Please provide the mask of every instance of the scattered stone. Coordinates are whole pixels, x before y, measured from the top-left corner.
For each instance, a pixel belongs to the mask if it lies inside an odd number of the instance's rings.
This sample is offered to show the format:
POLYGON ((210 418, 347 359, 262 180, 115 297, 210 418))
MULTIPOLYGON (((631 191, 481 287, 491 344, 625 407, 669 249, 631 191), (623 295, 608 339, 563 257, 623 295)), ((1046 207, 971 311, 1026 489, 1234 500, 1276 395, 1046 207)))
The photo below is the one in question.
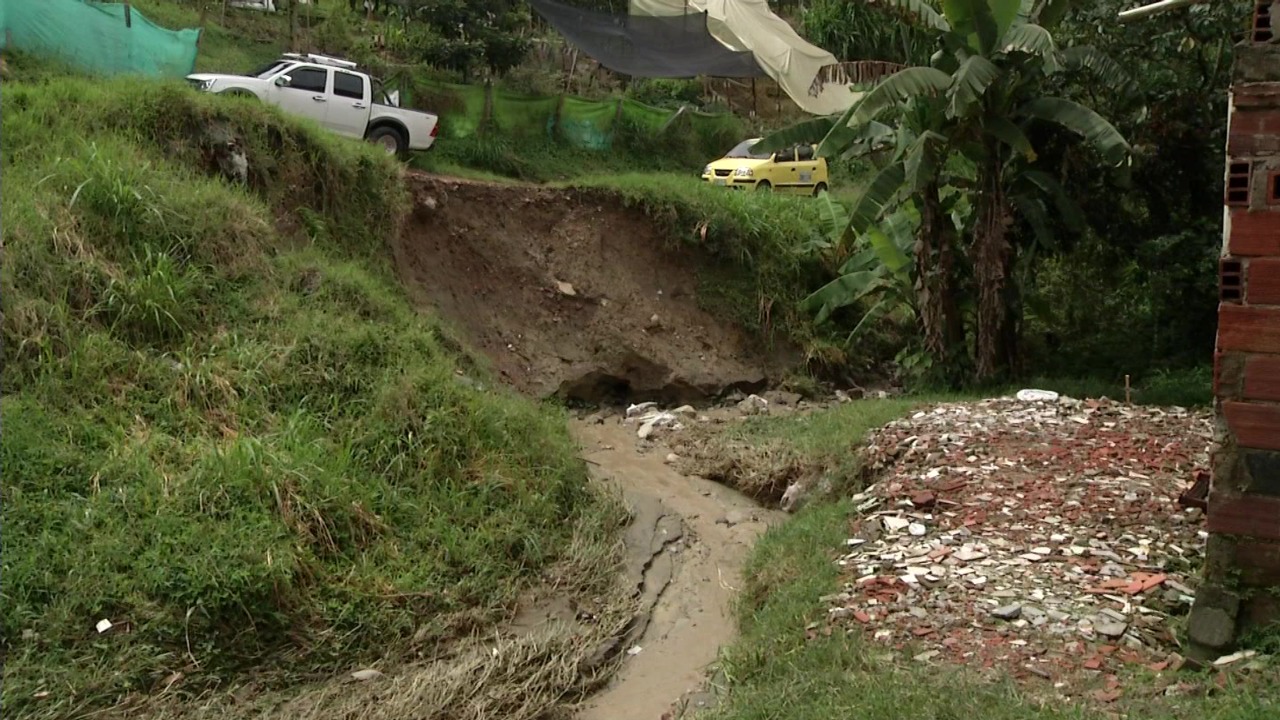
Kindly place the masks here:
POLYGON ((567 282, 557 280, 555 283, 558 291, 563 295, 571 297, 577 296, 577 293, 573 285, 567 282))
POLYGON ((351 677, 356 680, 364 682, 374 680, 383 677, 383 673, 375 669, 369 668, 355 671, 351 673, 351 677))
POLYGON ((883 518, 883 522, 885 529, 891 532, 898 532, 909 527, 911 523, 908 519, 895 516, 887 516, 883 518))
POLYGON ((1117 638, 1124 635, 1128 627, 1127 623, 1103 619, 1099 619, 1094 622, 1093 628, 1096 632, 1107 637, 1117 638))
POLYGON ((668 453, 665 459, 665 464, 674 464, 678 462, 680 458, 676 453, 668 453))
POLYGON ((803 398, 800 394, 792 392, 779 390, 771 390, 762 394, 764 400, 771 404, 776 405, 793 407, 798 405, 803 398))
POLYGON ((737 409, 745 415, 754 415, 767 413, 769 409, 769 402, 757 395, 752 394, 737 404, 737 409))
POLYGON ((1257 655, 1256 650, 1242 650, 1231 654, 1220 657, 1212 662, 1215 667, 1221 667, 1229 665, 1245 659, 1251 658, 1257 655))
POLYGON ((911 502, 914 507, 922 509, 933 507, 936 502, 936 497, 933 492, 927 491, 915 494, 911 499, 911 502))
POLYGON ((806 488, 804 483, 797 481, 790 484, 785 490, 780 502, 780 508, 786 512, 794 512, 799 506, 804 496, 806 488))
MULTIPOLYGON (((1008 398, 939 405, 886 425, 870 436, 862 461, 878 482, 850 499, 856 513, 835 560, 845 578, 844 596, 823 605, 851 609, 853 621, 869 625, 868 638, 900 649, 907 641, 950 662, 1056 679, 1055 688, 1070 696, 1093 691, 1068 680, 1087 661, 1101 669, 1110 663, 1169 667, 1177 636, 1173 618, 1186 610, 1195 593, 1196 576, 1181 569, 1196 566, 1204 551, 1203 516, 1184 512, 1175 502, 1190 472, 1207 466, 1213 431, 1209 413, 1176 408, 1155 408, 1037 394, 1033 399, 1008 398)), ((1194 640, 1212 623, 1193 614, 1188 628, 1194 640)))
POLYGON ((1022 605, 1015 603, 995 608, 990 614, 997 619, 1008 620, 1013 620, 1019 618, 1022 613, 1022 605))
POLYGON ((648 411, 657 407, 657 402, 645 402, 643 403, 630 405, 625 412, 626 418, 635 418, 640 416, 648 411))

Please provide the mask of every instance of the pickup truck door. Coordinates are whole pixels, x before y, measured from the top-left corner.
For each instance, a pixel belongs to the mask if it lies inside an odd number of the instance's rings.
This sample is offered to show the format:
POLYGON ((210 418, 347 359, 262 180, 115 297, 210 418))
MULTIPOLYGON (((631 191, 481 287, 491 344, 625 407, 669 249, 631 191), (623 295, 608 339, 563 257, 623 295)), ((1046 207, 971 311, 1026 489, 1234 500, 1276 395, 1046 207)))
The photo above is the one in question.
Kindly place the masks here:
POLYGON ((341 134, 357 138, 364 138, 370 114, 371 93, 367 76, 339 70, 333 70, 333 93, 330 99, 327 123, 332 130, 341 134))
POLYGON ((287 113, 307 117, 327 126, 329 77, 332 71, 326 69, 302 66, 293 68, 283 73, 291 79, 284 86, 275 86, 271 100, 287 113))

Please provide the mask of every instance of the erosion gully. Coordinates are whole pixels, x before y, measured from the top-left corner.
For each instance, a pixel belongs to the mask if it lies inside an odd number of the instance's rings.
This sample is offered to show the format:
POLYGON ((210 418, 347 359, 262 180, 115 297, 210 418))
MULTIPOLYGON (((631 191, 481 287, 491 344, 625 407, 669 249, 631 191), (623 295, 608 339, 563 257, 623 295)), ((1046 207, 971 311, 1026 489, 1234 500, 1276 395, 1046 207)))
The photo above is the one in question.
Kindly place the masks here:
POLYGON ((586 701, 577 714, 578 720, 655 720, 680 717, 714 703, 714 696, 706 690, 708 668, 715 662, 720 648, 733 640, 737 631, 731 603, 741 583, 743 568, 752 545, 768 526, 781 520, 785 513, 760 507, 745 495, 706 479, 682 475, 664 461, 668 450, 656 447, 641 453, 634 428, 613 418, 600 422, 574 420, 572 427, 595 478, 619 487, 633 515, 626 539, 628 573, 639 588, 648 620, 628 641, 627 656, 618 674, 606 688, 586 701))

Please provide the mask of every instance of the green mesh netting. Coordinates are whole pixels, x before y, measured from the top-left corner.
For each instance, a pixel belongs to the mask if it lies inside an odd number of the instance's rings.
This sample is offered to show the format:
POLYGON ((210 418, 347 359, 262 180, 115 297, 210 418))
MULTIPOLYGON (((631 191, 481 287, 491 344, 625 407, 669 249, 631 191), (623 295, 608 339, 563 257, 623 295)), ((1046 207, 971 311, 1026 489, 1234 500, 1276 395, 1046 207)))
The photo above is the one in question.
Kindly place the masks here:
POLYGON ((194 71, 199 29, 172 31, 156 26, 135 9, 130 11, 127 25, 124 4, 88 2, 77 0, 0 0, 0 48, 54 56, 90 72, 105 74, 139 74, 157 76, 182 77, 194 71))
MULTIPOLYGON (((687 111, 677 114, 675 110, 652 107, 631 99, 617 100, 592 101, 570 96, 556 97, 523 95, 493 87, 490 91, 489 121, 505 135, 518 138, 556 138, 576 147, 594 150, 608 150, 612 146, 618 120, 649 135, 655 135, 672 128, 674 123, 679 123, 679 132, 690 132, 699 140, 719 149, 727 149, 740 141, 741 125, 733 115, 687 111)), ((431 81, 417 88, 411 105, 436 113, 441 117, 441 135, 447 138, 465 138, 476 135, 486 116, 485 87, 431 81)))
POLYGON ((548 124, 554 119, 558 102, 558 98, 519 95, 495 88, 492 92, 492 118, 496 127, 508 136, 519 139, 538 137, 547 133, 548 124))
POLYGON ((406 94, 402 101, 402 106, 426 109, 439 115, 442 119, 440 133, 445 138, 461 139, 476 135, 484 117, 485 97, 485 87, 437 82, 424 84, 415 92, 406 94))
POLYGON ((574 146, 596 150, 607 150, 611 144, 614 119, 617 114, 617 101, 594 102, 572 97, 564 97, 558 127, 552 126, 562 139, 574 146))

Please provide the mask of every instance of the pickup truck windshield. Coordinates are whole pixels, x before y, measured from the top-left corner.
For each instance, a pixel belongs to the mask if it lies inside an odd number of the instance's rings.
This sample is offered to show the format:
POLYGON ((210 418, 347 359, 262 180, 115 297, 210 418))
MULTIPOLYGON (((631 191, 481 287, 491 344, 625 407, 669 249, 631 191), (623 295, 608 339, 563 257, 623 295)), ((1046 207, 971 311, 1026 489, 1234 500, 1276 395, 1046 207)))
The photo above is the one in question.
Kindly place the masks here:
POLYGON ((280 61, 274 61, 248 74, 249 77, 253 77, 261 79, 265 79, 284 67, 290 63, 280 61))

